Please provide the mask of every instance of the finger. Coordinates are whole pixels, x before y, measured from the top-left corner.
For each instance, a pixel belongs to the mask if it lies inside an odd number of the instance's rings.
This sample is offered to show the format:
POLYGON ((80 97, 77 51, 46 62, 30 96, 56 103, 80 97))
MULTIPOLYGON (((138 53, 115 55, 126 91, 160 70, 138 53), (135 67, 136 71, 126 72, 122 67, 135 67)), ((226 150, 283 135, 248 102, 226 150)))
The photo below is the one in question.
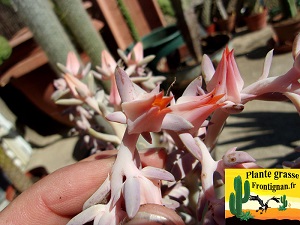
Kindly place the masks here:
POLYGON ((155 225, 159 224, 172 225, 184 225, 184 223, 180 217, 175 211, 160 205, 152 204, 147 204, 142 206, 141 206, 138 212, 134 218, 127 223, 125 224, 128 225, 141 225, 139 224, 148 225, 155 225))
POLYGON ((33 225, 44 224, 66 224, 70 218, 81 211, 84 203, 97 189, 104 181, 109 173, 114 161, 113 157, 106 159, 82 162, 71 165, 61 169, 47 176, 32 186, 31 188, 24 192, 9 205, 0 215, 0 221, 7 221, 3 224, 29 224, 33 225))
MULTIPOLYGON (((80 212, 84 203, 97 189, 107 177, 114 162, 117 151, 113 150, 111 151, 105 151, 87 158, 73 165, 61 169, 49 175, 34 185, 28 190, 23 193, 8 206, 0 215, 0 218, 8 222, 5 224, 18 224, 21 220, 23 224, 65 224, 73 216, 80 212), (15 211, 22 212, 15 215, 15 211)), ((163 168, 166 156, 165 151, 161 149, 156 152, 154 149, 141 153, 141 158, 145 166, 150 165, 163 168)))

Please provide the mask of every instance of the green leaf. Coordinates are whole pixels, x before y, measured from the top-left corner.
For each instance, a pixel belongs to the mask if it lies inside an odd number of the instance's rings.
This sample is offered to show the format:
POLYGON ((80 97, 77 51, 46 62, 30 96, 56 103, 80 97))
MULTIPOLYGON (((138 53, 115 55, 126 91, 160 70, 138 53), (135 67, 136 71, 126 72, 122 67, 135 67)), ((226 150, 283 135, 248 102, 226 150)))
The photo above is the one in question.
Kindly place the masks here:
POLYGON ((1 36, 0 37, 0 66, 3 62, 3 61, 9 58, 12 52, 12 49, 10 45, 9 44, 9 43, 5 37, 1 36))

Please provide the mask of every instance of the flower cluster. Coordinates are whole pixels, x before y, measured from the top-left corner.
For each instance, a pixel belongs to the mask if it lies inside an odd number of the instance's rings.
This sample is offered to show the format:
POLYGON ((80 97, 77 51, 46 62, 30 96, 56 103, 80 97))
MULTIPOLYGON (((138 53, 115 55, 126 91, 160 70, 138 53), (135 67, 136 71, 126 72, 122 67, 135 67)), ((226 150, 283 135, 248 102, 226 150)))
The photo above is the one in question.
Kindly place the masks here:
MULTIPOLYGON (((215 171, 220 175, 219 186, 224 184, 224 168, 257 168, 255 161, 247 152, 239 151, 235 147, 227 151, 221 160, 215 161, 210 154, 217 142, 218 137, 229 115, 242 112, 246 103, 251 100, 291 100, 299 113, 300 107, 300 91, 299 87, 300 69, 300 62, 299 51, 300 35, 295 40, 293 51, 295 62, 292 68, 284 75, 268 78, 272 57, 272 50, 267 54, 264 66, 263 73, 257 81, 245 88, 234 58, 234 50, 225 49, 221 60, 216 69, 207 55, 203 57, 202 66, 202 74, 190 83, 181 96, 173 96, 172 92, 165 94, 159 85, 165 78, 153 75, 146 66, 155 56, 143 57, 143 46, 139 42, 128 55, 119 50, 120 59, 117 63, 107 51, 102 51, 102 65, 95 71, 90 70, 89 66, 83 69, 79 62, 74 54, 69 54, 66 66, 59 65, 63 72, 63 77, 54 83, 57 90, 53 95, 53 99, 59 104, 70 105, 70 119, 74 121, 77 126, 77 130, 86 134, 89 141, 94 140, 94 151, 112 148, 118 149, 118 153, 114 164, 104 183, 98 189, 85 203, 82 212, 69 221, 68 225, 83 224, 93 220, 95 224, 119 224, 134 217, 142 204, 159 204, 174 209, 181 215, 190 213, 185 222, 188 223, 197 220, 202 220, 204 224, 224 224, 224 199, 217 196, 215 189, 217 185, 214 177, 215 171), (165 169, 157 168, 149 166, 143 167, 140 160, 139 150, 164 148, 169 156, 165 169), (189 189, 185 187, 183 180, 188 181, 197 186, 197 199, 191 200, 189 189), (110 90, 108 95, 97 83, 110 81, 110 90), (105 147, 100 148, 98 143, 106 143, 105 147), (209 210, 203 211, 207 205, 209 210)), ((298 165, 298 161, 292 164, 285 163, 294 167, 298 165)))

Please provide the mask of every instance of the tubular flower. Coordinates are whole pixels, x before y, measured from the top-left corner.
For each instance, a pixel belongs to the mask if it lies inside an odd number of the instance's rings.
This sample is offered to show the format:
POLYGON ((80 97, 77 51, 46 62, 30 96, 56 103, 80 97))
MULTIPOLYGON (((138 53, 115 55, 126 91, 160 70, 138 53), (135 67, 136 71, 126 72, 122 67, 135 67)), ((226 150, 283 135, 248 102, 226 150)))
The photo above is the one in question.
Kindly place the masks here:
POLYGON ((198 131, 210 114, 215 110, 221 107, 224 104, 219 104, 218 101, 224 96, 223 94, 217 95, 215 90, 212 91, 212 92, 198 96, 184 96, 180 98, 176 101, 176 104, 171 105, 170 108, 172 111, 172 113, 180 116, 190 122, 193 126, 189 131, 194 137, 198 132, 198 131))
POLYGON ((109 102, 114 105, 120 105, 121 101, 119 93, 117 87, 115 78, 115 74, 114 72, 117 66, 117 63, 109 53, 107 50, 103 50, 102 53, 102 58, 101 67, 97 67, 97 70, 100 72, 101 76, 100 76, 96 73, 94 73, 94 76, 99 79, 101 80, 105 80, 110 79, 111 86, 110 87, 110 91, 109 102))
POLYGON ((142 75, 143 73, 141 69, 148 63, 154 59, 152 58, 156 57, 154 55, 150 55, 144 58, 143 47, 143 46, 142 42, 137 42, 131 51, 126 57, 123 52, 119 51, 119 53, 121 57, 124 61, 128 67, 128 68, 126 71, 129 76, 131 76, 134 71, 137 72, 138 75, 142 75))
MULTIPOLYGON (((106 216, 105 214, 111 214, 113 210, 116 214, 117 218, 124 218, 124 212, 129 219, 134 218, 141 204, 162 204, 162 199, 160 187, 161 185, 161 180, 164 180, 174 182, 174 176, 170 173, 160 168, 153 167, 149 166, 143 167, 138 163, 139 159, 137 154, 135 152, 135 146, 138 136, 137 134, 130 135, 125 131, 123 141, 120 145, 116 160, 110 174, 99 188, 85 203, 83 207, 84 209, 81 216, 77 216, 76 222, 79 219, 90 219, 90 220, 94 219, 94 224, 103 224, 101 223, 96 223, 97 220, 102 221, 106 216), (107 200, 107 195, 111 198, 106 206, 101 208, 99 205, 99 211, 89 210, 100 202, 107 200), (104 213, 103 208, 107 210, 104 213)), ((114 221, 109 224, 120 224, 114 221)))
MULTIPOLYGON (((242 90, 242 103, 244 104, 251 100, 259 99, 260 100, 286 100, 286 98, 290 99, 293 103, 300 114, 300 85, 299 81, 300 77, 300 59, 299 55, 300 35, 297 36, 294 42, 293 54, 295 58, 293 66, 286 74, 280 76, 274 77, 267 77, 269 73, 264 73, 264 75, 257 81, 242 90)), ((268 71, 271 65, 272 55, 273 51, 270 51, 266 58, 264 67, 264 71, 268 71)))
MULTIPOLYGON (((80 80, 84 78, 87 74, 90 68, 90 64, 88 64, 83 70, 81 64, 76 55, 74 52, 69 52, 67 56, 66 65, 63 65, 59 63, 58 64, 59 69, 63 72, 63 76, 66 74, 68 74, 75 77, 80 80)), ((56 100, 67 93, 69 91, 68 90, 65 78, 59 78, 55 80, 54 81, 54 85, 57 90, 52 94, 52 99, 56 100)))
MULTIPOLYGON (((244 82, 240 75, 239 71, 234 58, 233 50, 230 52, 227 46, 225 50, 224 50, 222 58, 214 74, 210 80, 208 80, 211 75, 212 69, 209 65, 203 68, 205 74, 210 74, 209 76, 206 76, 207 88, 208 91, 213 91, 211 90, 216 89, 216 95, 224 94, 224 100, 233 102, 233 103, 237 104, 241 102, 241 98, 240 93, 243 87, 244 82)), ((207 60, 207 55, 204 60, 207 60)), ((205 63, 205 65, 207 64, 209 63, 205 63)))
MULTIPOLYGON (((144 132, 159 132, 162 128, 163 120, 165 119, 166 115, 170 113, 171 109, 167 106, 171 101, 174 97, 169 97, 163 96, 163 91, 159 93, 159 85, 149 93, 146 92, 132 82, 127 74, 120 68, 116 68, 116 81, 119 91, 121 98, 123 102, 121 105, 123 112, 117 112, 109 114, 107 117, 109 120, 122 123, 127 123, 128 127, 128 134, 140 134, 144 132)), ((169 122, 165 125, 167 126, 174 123, 179 124, 173 129, 185 129, 193 127, 191 124, 179 117, 171 116, 167 118, 169 122)))
POLYGON ((67 74, 64 75, 64 77, 69 88, 71 92, 74 97, 81 100, 87 104, 98 113, 101 114, 98 103, 94 96, 94 95, 90 90, 87 85, 75 77, 67 73, 67 74))
POLYGON ((118 49, 118 53, 126 65, 126 69, 125 70, 126 72, 133 82, 139 84, 143 89, 148 90, 153 90, 157 85, 158 84, 165 80, 167 78, 164 76, 153 76, 151 71, 150 70, 146 68, 147 64, 152 61, 155 57, 155 55, 149 55, 145 57, 144 56, 143 50, 143 46, 142 42, 137 42, 129 54, 127 56, 123 51, 119 50, 118 49))
POLYGON ((68 225, 80 225, 85 224, 89 222, 94 221, 93 224, 98 225, 103 225, 120 224, 126 217, 126 213, 119 207, 120 203, 113 207, 110 200, 109 203, 105 205, 106 204, 96 204, 86 209, 71 219, 67 224, 68 225))
POLYGON ((79 60, 77 58, 75 53, 73 52, 69 52, 67 57, 66 66, 67 71, 73 75, 74 76, 80 79, 83 78, 83 74, 81 72, 81 66, 79 60))

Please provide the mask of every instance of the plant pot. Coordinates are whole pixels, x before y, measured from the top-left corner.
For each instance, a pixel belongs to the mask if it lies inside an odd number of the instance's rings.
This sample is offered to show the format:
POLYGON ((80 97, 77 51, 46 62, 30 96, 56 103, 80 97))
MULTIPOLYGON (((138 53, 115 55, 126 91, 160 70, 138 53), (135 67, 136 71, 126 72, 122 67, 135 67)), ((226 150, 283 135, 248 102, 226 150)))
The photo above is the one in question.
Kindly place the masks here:
POLYGON ((293 42, 296 36, 300 31, 300 18, 298 17, 299 18, 286 20, 276 23, 272 23, 272 27, 276 35, 274 38, 274 45, 275 51, 285 51, 283 52, 291 51, 292 49, 293 42))
MULTIPOLYGON (((169 25, 171 26, 157 28, 147 35, 141 38, 141 42, 143 43, 144 53, 145 56, 152 55, 152 54, 156 56, 148 65, 148 66, 153 72, 155 75, 156 67, 156 66, 159 60, 163 57, 170 54, 175 51, 178 47, 184 43, 184 41, 176 25, 169 25)), ((128 52, 133 48, 135 43, 132 43, 126 50, 126 52, 128 52)))
POLYGON ((230 33, 231 33, 235 30, 236 18, 236 14, 234 13, 230 15, 229 14, 228 19, 225 20, 221 19, 216 19, 215 24, 216 22, 217 28, 217 30, 221 32, 230 33))
POLYGON ((214 23, 210 24, 210 25, 206 27, 206 31, 208 35, 213 35, 216 31, 216 25, 217 24, 214 23))
POLYGON ((268 13, 267 9, 263 9, 265 10, 261 13, 252 15, 245 17, 244 18, 246 24, 249 31, 257 31, 262 29, 266 27, 267 25, 267 17, 268 13))

